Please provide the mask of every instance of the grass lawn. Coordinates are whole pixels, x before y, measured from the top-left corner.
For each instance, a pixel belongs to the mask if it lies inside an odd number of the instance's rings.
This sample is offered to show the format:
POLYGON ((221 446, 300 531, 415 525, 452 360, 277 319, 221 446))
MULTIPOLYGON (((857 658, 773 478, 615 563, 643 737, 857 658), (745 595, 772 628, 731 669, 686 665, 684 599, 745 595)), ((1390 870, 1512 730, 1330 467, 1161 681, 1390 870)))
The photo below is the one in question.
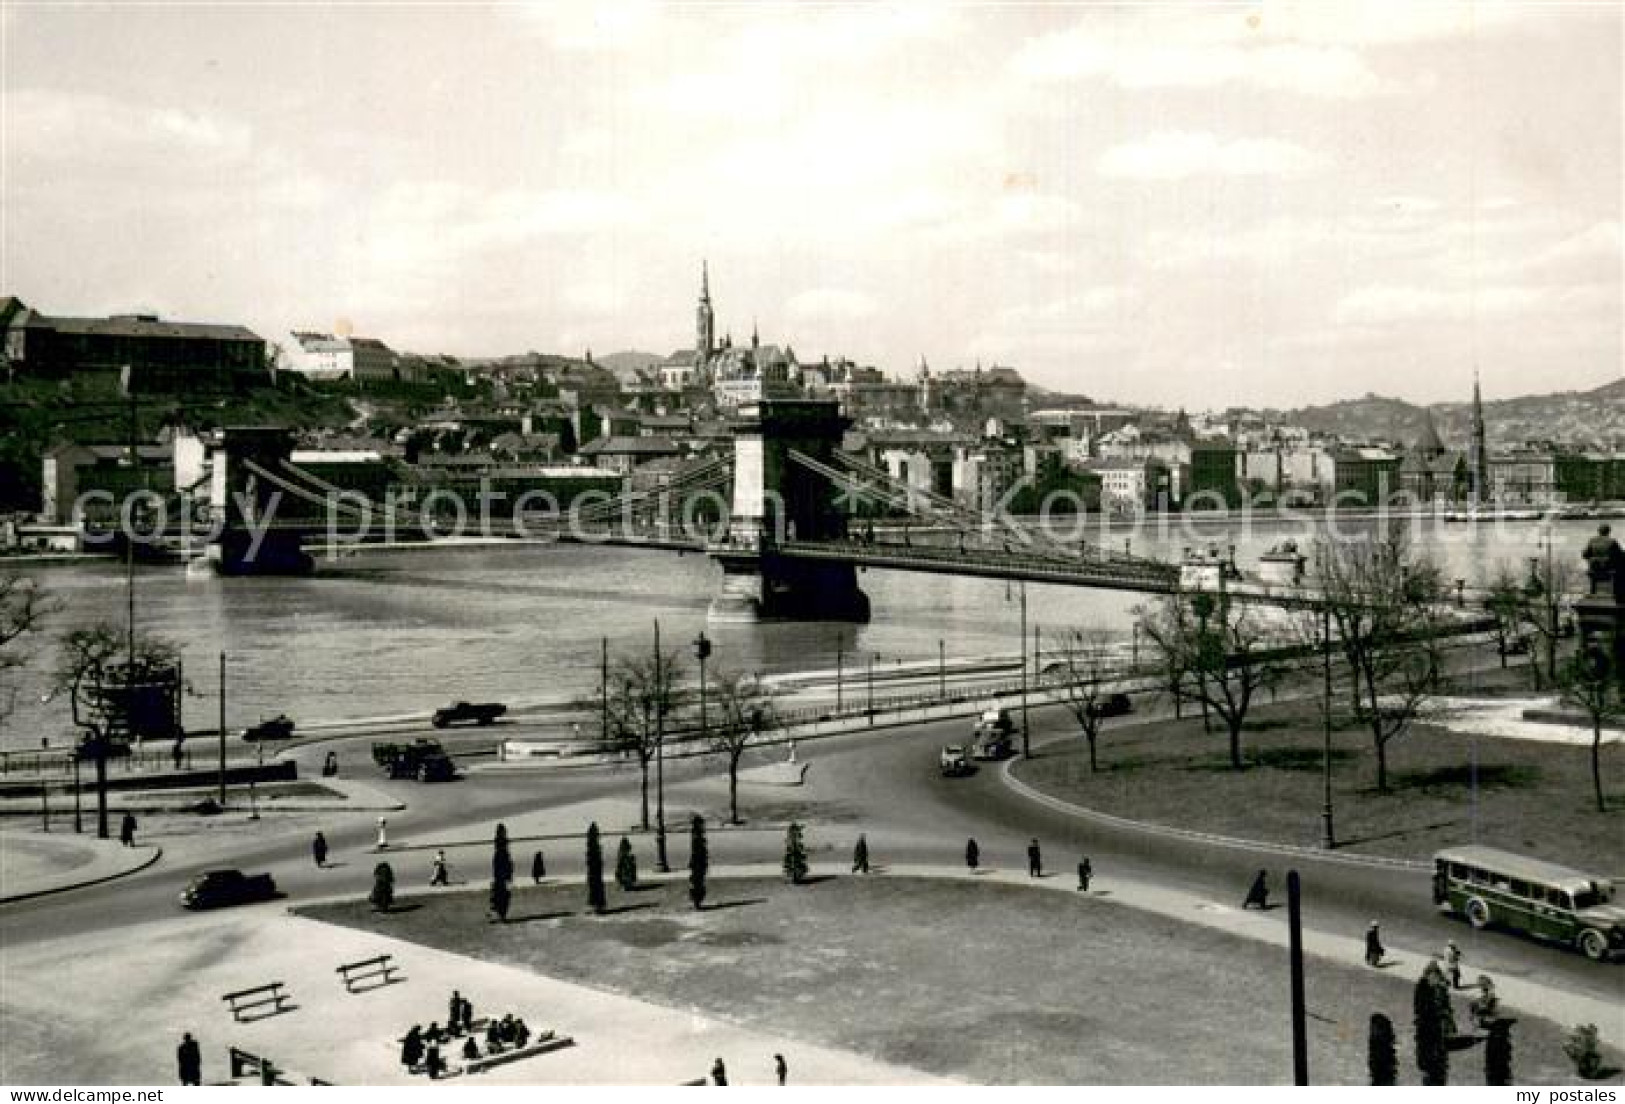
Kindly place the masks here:
MULTIPOLYGON (((612 895, 610 915, 591 916, 580 884, 516 888, 508 925, 488 923, 483 892, 410 898, 404 911, 378 916, 363 900, 301 909, 303 915, 380 933, 927 1071, 980 1083, 1245 1084, 1290 1082, 1287 964, 1284 953, 1228 934, 1124 909, 1104 895, 1085 896, 994 884, 878 876, 832 878, 799 887, 768 879, 718 880, 703 914, 690 909, 683 880, 612 895)), ((1316 1083, 1366 1084, 1367 1019, 1379 1010, 1395 1021, 1403 1083, 1419 1084, 1409 1046, 1411 979, 1311 962, 1307 971, 1311 1075, 1316 1083)), ((1515 1077, 1523 1083, 1558 1083, 1573 1080, 1556 1026, 1525 1018, 1514 1027, 1515 1077)), ((1452 1083, 1482 1084, 1482 1049, 1455 1055, 1452 1083)), ((1458 1001, 1458 1023, 1467 1026, 1465 997, 1458 1001)))
MULTIPOLYGON (((1625 759, 1616 746, 1602 748, 1603 781, 1610 811, 1599 814, 1594 803, 1588 747, 1460 734, 1420 724, 1388 744, 1389 793, 1375 791, 1375 760, 1368 729, 1345 726, 1333 732, 1333 803, 1339 843, 1350 850, 1406 858, 1425 858, 1441 846, 1475 841, 1610 874, 1625 869, 1625 759)), ((1099 739, 1099 773, 1091 773, 1083 738, 1045 746, 1037 758, 1014 766, 1017 777, 1043 791, 1096 810, 1141 820, 1228 835, 1312 846, 1318 844, 1323 800, 1323 734, 1316 706, 1298 702, 1257 707, 1242 737, 1246 770, 1229 767, 1226 735, 1219 721, 1205 734, 1199 717, 1139 724, 1108 721, 1099 739)))

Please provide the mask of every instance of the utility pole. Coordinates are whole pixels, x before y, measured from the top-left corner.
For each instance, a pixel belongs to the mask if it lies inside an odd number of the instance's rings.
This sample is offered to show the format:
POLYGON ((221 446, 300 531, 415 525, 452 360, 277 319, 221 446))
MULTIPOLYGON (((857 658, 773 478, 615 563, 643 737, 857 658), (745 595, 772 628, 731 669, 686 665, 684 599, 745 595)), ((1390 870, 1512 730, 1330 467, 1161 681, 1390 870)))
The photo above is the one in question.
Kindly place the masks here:
POLYGON ((1020 585, 1021 648, 1021 671, 1020 698, 1022 734, 1022 750, 1023 758, 1031 758, 1029 730, 1028 701, 1028 675, 1026 645, 1027 633, 1027 598, 1025 588, 1025 580, 1021 580, 1020 585))
POLYGON ((1322 846, 1328 850, 1335 848, 1332 785, 1332 678, 1330 616, 1330 604, 1323 604, 1321 608, 1323 663, 1323 780, 1324 786, 1322 820, 1323 831, 1322 846))
POLYGON ((945 700, 947 695, 946 690, 945 657, 945 643, 940 637, 938 642, 939 660, 939 697, 945 700))
POLYGON ((654 622, 654 651, 653 655, 654 701, 657 753, 657 863, 659 871, 663 873, 669 872, 664 814, 664 786, 663 782, 665 690, 660 648, 660 630, 658 618, 654 622))
POLYGON ((867 690, 867 701, 866 710, 869 726, 874 725, 874 692, 873 673, 874 657, 872 653, 867 656, 866 674, 867 690))
POLYGON ((1307 1048, 1300 891, 1300 879, 1296 869, 1287 873, 1291 1020, 1292 1048, 1294 1085, 1306 1087, 1309 1083, 1307 1048))
POLYGON ((218 802, 223 809, 226 803, 226 654, 223 650, 219 653, 219 716, 218 720, 219 754, 218 802))
POLYGON ((610 737, 608 714, 608 644, 607 637, 602 637, 601 642, 600 687, 600 699, 601 743, 607 748, 610 737))
POLYGON ((844 630, 838 632, 837 647, 837 690, 836 713, 840 714, 843 707, 843 677, 844 655, 844 630))

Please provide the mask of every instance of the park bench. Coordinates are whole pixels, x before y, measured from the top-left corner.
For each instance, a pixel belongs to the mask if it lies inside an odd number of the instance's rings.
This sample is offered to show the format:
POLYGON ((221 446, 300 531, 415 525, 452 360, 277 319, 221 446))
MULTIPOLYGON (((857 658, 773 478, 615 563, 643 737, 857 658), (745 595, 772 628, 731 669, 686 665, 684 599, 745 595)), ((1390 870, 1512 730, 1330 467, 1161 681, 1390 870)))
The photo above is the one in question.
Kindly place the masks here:
POLYGON ((235 1081, 251 1075, 260 1085, 278 1085, 287 1086, 299 1084, 302 1079, 314 1086, 328 1086, 332 1083, 313 1077, 306 1078, 276 1066, 269 1060, 236 1047, 228 1047, 231 1077, 235 1081))
POLYGON ((574 1045, 573 1038, 567 1036, 561 1037, 550 1030, 535 1035, 524 1047, 514 1047, 490 1053, 463 1063, 462 1072, 468 1075, 482 1073, 497 1066, 539 1055, 574 1045))
POLYGON ((401 968, 393 963, 391 954, 383 954, 371 958, 337 966, 336 972, 340 974, 347 992, 354 994, 385 986, 402 980, 392 975, 401 968), (358 988, 360 984, 374 980, 376 984, 358 988))
POLYGON ((279 981, 223 995, 221 999, 227 1001, 236 1022, 245 1022, 243 1013, 247 1010, 268 1005, 272 1007, 271 1011, 251 1019, 267 1018, 290 1010, 283 1005, 291 998, 282 991, 285 984, 279 981))

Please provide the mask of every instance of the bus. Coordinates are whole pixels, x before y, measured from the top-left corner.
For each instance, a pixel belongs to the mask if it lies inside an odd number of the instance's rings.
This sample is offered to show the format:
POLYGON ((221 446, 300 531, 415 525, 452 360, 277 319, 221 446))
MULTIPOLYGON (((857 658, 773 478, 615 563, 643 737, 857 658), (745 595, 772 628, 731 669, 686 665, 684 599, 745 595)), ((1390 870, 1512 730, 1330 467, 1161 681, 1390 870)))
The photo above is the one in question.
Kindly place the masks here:
POLYGON ((1625 909, 1614 902, 1614 887, 1609 880, 1552 863, 1484 846, 1465 846, 1439 851, 1434 858, 1433 900, 1443 910, 1462 915, 1477 930, 1492 925, 1576 947, 1590 959, 1601 961, 1625 947, 1625 909))

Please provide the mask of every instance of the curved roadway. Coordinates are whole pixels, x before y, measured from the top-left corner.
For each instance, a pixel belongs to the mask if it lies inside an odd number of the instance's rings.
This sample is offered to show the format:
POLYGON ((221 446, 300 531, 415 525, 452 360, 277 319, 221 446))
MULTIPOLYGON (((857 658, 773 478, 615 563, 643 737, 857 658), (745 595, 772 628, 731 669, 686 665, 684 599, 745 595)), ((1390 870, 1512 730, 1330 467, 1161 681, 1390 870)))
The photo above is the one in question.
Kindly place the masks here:
MULTIPOLYGON (((1079 856, 1087 853, 1103 888, 1118 878, 1172 886, 1203 895, 1221 906, 1238 906, 1254 871, 1267 867, 1278 898, 1284 901, 1285 871, 1296 867, 1303 880, 1306 925, 1356 937, 1373 917, 1381 920, 1388 945, 1426 953, 1455 938, 1464 949, 1469 973, 1518 976, 1613 1001, 1621 997, 1622 966, 1593 964, 1573 952, 1500 933, 1479 933, 1434 911, 1427 873, 1334 861, 1309 853, 1293 858, 1104 824, 1064 813, 1023 798, 1003 783, 998 766, 985 764, 971 778, 941 778, 935 752, 944 743, 964 743, 967 721, 957 720, 870 730, 798 744, 799 758, 810 763, 806 789, 795 796, 810 805, 809 838, 831 849, 814 857, 845 856, 859 831, 867 833, 875 862, 961 863, 967 837, 977 838, 986 865, 1020 866, 1029 837, 1040 838, 1048 867, 1069 879, 1079 856)), ((312 897, 369 890, 373 814, 334 814, 323 826, 336 860, 348 860, 348 869, 317 873, 311 866, 305 829, 279 828, 275 815, 262 820, 259 839, 222 835, 220 850, 205 860, 169 860, 127 879, 0 907, 0 946, 6 955, 25 954, 29 942, 176 916, 176 894, 192 873, 210 866, 272 871, 288 899, 261 907, 277 908, 312 897)), ((495 820, 605 797, 636 797, 637 773, 630 769, 601 767, 475 774, 452 784, 376 783, 410 806, 389 816, 392 839, 418 842, 475 837, 495 820)), ((713 834, 713 863, 777 861, 783 836, 777 824, 757 830, 713 834)), ((720 772, 714 762, 687 760, 667 763, 667 787, 680 798, 684 782, 720 772)), ((1035 747, 1066 732, 1060 709, 1033 712, 1035 747)), ((580 872, 580 847, 548 847, 551 874, 580 872)), ((313 743, 294 752, 310 775, 327 747, 313 743)), ((673 868, 686 861, 684 833, 671 833, 673 868)), ((746 818, 761 793, 747 788, 741 805, 746 818)), ((342 756, 357 761, 358 744, 342 756)))

